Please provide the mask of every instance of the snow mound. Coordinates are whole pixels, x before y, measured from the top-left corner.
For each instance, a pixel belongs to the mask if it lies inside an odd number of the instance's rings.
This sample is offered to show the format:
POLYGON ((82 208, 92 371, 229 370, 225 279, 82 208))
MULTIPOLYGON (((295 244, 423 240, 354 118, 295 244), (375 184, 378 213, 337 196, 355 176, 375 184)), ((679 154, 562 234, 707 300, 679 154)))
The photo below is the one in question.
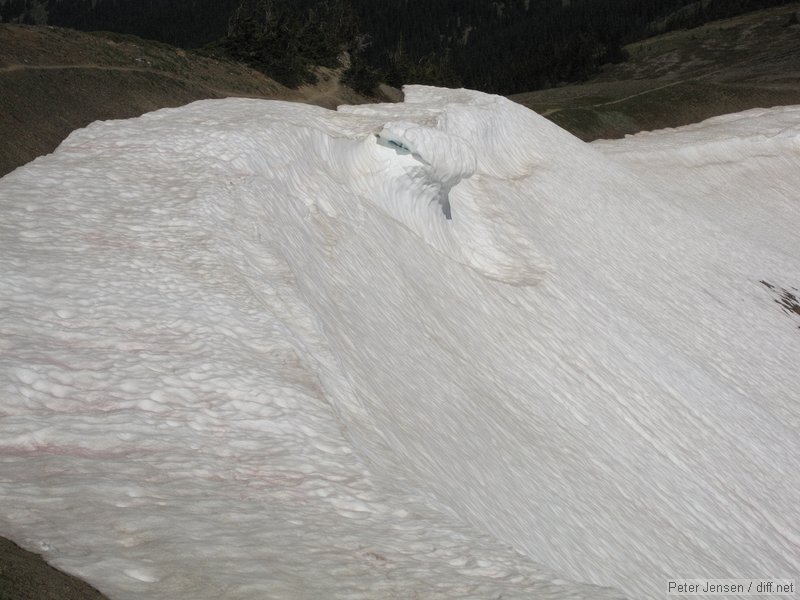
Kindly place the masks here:
POLYGON ((521 235, 503 207, 505 198, 486 195, 483 181, 499 178, 519 178, 533 175, 535 165, 541 162, 541 154, 531 146, 526 147, 521 141, 531 127, 529 121, 541 118, 510 101, 504 100, 504 110, 495 110, 496 97, 474 92, 462 92, 461 98, 468 102, 467 106, 430 95, 435 88, 410 86, 406 88, 406 105, 342 107, 341 112, 356 116, 374 118, 384 121, 376 135, 378 148, 366 140, 355 171, 368 176, 361 191, 366 197, 374 199, 395 218, 423 237, 436 250, 461 263, 472 267, 485 276, 514 285, 529 285, 537 283, 551 265, 526 236, 521 235), (514 133, 514 143, 503 142, 503 132, 514 133), (417 120, 415 122, 390 120, 396 115, 417 120), (508 123, 505 128, 493 128, 500 122, 508 123), (443 224, 439 212, 448 222, 443 224))
POLYGON ((123 121, 96 123, 71 135, 59 149, 0 180, 0 459, 0 528, 61 567, 84 577, 114 598, 195 599, 208 598, 661 598, 667 578, 791 577, 800 567, 798 352, 800 317, 793 309, 800 281, 797 255, 800 110, 777 109, 619 141, 587 145, 509 100, 469 91, 411 86, 404 103, 325 109, 288 103, 238 99, 200 102, 123 121))

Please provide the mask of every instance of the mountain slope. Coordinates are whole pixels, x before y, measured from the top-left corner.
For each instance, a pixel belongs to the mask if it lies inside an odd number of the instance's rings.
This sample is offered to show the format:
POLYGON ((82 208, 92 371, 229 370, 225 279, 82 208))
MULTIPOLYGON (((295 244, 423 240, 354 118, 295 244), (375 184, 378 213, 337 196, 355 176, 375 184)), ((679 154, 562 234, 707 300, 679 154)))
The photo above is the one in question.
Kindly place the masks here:
MULTIPOLYGON (((126 118, 166 106, 177 106, 197 99, 242 96, 296 100, 327 106, 368 101, 339 83, 337 73, 322 69, 320 84, 290 91, 262 74, 233 63, 217 62, 172 47, 127 36, 111 34, 87 34, 63 29, 0 24, 0 175, 54 149, 71 131, 98 119, 126 118)), ((607 67, 604 73, 588 83, 511 96, 514 100, 537 111, 586 140, 691 123, 716 115, 759 106, 785 105, 800 102, 796 65, 800 59, 798 25, 790 26, 791 16, 800 10, 800 2, 692 29, 668 34, 629 46, 630 61, 607 67)))
POLYGON ((605 67, 602 73, 586 83, 515 95, 512 99, 544 115, 585 140, 620 136, 640 131, 690 124, 713 116, 752 108, 800 104, 800 25, 793 24, 793 16, 800 13, 800 2, 746 14, 735 18, 718 21, 693 29, 676 31, 626 46, 630 57, 626 62, 605 67))
POLYGON ((232 53, 286 84, 303 77, 304 63, 332 65, 343 50, 360 53, 360 58, 392 85, 419 83, 464 87, 507 94, 580 80, 597 73, 601 64, 625 59, 621 44, 640 40, 652 34, 788 2, 784 0, 598 0, 551 1, 507 0, 501 3, 490 0, 414 0, 399 2, 392 0, 270 0, 196 0, 190 4, 176 0, 97 0, 90 2, 79 0, 9 0, 0 12, 0 20, 17 19, 87 30, 105 30, 123 32, 188 48, 199 47, 228 34, 232 53), (251 46, 252 34, 264 27, 259 42, 251 46), (243 16, 247 23, 242 30, 234 24, 243 16), (332 28, 318 26, 320 17, 324 23, 337 22, 332 28), (325 15, 332 7, 335 14, 325 15))
POLYGON ((120 34, 98 33, 88 34, 66 29, 0 24, 0 171, 2 175, 40 155, 50 152, 72 131, 96 120, 127 118, 160 108, 185 104, 199 99, 238 96, 298 100, 328 106, 367 101, 363 97, 339 84, 335 72, 323 71, 319 85, 289 90, 258 72, 235 63, 216 61, 166 45, 120 34))
POLYGON ((326 109, 251 99, 208 100, 126 121, 98 123, 72 134, 58 150, 0 180, 0 312, 3 478, 0 482, 0 520, 10 535, 117 600, 231 598, 662 598, 667 577, 791 576, 799 568, 797 354, 799 314, 789 309, 800 281, 797 256, 800 108, 730 115, 684 130, 589 146, 508 99, 462 90, 410 87, 404 103, 326 109))

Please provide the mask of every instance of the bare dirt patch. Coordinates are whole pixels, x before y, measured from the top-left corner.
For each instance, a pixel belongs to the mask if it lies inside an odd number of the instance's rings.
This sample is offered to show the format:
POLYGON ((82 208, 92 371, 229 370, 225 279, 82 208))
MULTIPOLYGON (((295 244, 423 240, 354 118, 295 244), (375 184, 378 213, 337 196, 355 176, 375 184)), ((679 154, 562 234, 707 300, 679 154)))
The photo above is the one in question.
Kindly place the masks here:
POLYGON ((0 600, 107 600, 105 596, 93 587, 48 565, 39 555, 26 551, 7 539, 0 537, 0 600))

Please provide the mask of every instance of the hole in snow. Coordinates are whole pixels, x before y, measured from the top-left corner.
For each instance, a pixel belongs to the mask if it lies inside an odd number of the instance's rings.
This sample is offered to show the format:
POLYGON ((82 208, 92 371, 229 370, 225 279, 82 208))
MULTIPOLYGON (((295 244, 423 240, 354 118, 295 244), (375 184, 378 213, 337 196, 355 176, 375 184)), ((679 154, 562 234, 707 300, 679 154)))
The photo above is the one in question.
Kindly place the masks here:
POLYGON ((412 153, 412 150, 402 142, 396 139, 385 137, 378 133, 376 135, 377 143, 385 147, 390 148, 394 150, 400 155, 407 155, 412 153))
MULTIPOLYGON (((376 134, 377 144, 393 150, 400 156, 405 156, 409 155, 426 167, 430 167, 431 165, 402 140, 395 137, 389 137, 382 132, 376 134)), ((452 220, 451 207, 449 197, 450 187, 445 188, 443 185, 437 200, 442 211, 447 220, 452 220)))
POLYGON ((449 190, 442 190, 439 199, 439 203, 442 211, 444 215, 447 220, 452 220, 451 207, 449 197, 449 190))

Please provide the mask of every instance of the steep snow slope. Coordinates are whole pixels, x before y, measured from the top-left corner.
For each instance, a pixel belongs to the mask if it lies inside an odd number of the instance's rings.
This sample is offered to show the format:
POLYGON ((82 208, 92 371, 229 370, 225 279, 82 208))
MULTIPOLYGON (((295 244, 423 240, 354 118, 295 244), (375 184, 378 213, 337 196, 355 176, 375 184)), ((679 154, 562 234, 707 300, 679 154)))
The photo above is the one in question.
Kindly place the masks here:
POLYGON ((632 597, 661 598, 666 577, 793 577, 800 562, 798 357, 800 316, 791 306, 800 282, 797 232, 800 225, 800 110, 789 108, 723 118, 692 128, 588 146, 508 100, 472 92, 410 87, 404 104, 341 108, 337 113, 303 105, 247 100, 210 101, 152 113, 137 120, 97 123, 72 135, 58 151, 0 180, 0 335, 2 391, 0 509, 3 530, 118 598, 337 598, 620 597, 617 592, 572 582, 611 586, 632 597))

